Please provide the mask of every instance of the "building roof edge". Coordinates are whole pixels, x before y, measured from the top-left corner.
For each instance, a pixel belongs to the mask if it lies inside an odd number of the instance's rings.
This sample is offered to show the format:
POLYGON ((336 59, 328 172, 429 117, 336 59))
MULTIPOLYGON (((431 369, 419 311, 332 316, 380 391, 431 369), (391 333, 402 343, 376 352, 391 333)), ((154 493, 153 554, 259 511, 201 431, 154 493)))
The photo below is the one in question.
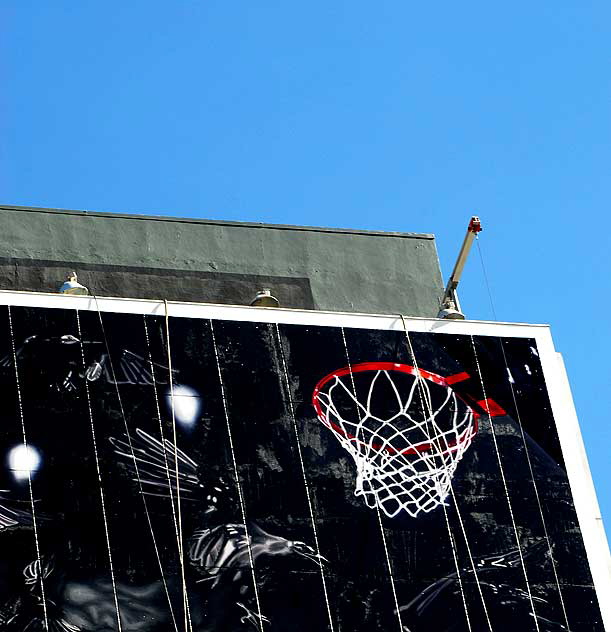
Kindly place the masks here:
POLYGON ((0 204, 0 210, 20 212, 30 212, 87 217, 97 217, 111 219, 125 219, 143 221, 154 221, 226 226, 263 229, 270 228, 278 230, 361 235, 391 237, 414 239, 435 240, 435 235, 428 233, 419 233, 369 230, 280 224, 273 224, 258 222, 249 222, 162 216, 79 210, 60 209, 37 207, 20 206, 0 204))

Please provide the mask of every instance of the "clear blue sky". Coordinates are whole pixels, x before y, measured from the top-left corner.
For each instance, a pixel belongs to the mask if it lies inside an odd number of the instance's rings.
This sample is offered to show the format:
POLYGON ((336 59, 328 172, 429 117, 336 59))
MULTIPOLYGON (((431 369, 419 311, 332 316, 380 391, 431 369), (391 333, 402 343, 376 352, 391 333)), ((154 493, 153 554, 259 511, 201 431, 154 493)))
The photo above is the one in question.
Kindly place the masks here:
MULTIPOLYGON (((606 1, 489 2, 312 1, 59 1, 6 0, 0 8, 0 201, 10 204, 435 233, 444 275, 450 272, 470 214, 480 214, 485 227, 481 240, 498 320, 551 323, 557 347, 564 353, 607 528, 611 535, 610 313, 611 187, 611 5, 606 1)), ((462 281, 463 306, 471 319, 493 318, 478 257, 475 251, 462 281)))

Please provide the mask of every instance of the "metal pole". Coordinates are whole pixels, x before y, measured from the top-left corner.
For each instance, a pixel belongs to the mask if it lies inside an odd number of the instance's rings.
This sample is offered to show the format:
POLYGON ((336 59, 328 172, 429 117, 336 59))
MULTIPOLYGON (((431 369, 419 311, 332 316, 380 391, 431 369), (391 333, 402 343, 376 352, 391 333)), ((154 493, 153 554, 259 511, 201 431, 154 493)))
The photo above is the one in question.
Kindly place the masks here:
POLYGON ((472 216, 469 223, 468 228, 451 275, 446 286, 444 293, 441 299, 441 308, 437 318, 458 319, 464 319, 464 315, 460 312, 460 306, 456 292, 459 283, 472 245, 477 235, 482 229, 480 219, 476 216, 472 216))

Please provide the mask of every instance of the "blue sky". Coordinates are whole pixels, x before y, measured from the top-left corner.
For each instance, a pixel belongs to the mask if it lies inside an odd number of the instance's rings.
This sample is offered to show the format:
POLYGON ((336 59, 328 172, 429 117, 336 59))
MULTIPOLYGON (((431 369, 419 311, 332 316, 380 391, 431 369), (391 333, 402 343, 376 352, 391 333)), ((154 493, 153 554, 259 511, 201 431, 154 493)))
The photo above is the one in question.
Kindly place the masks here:
MULTIPOLYGON (((607 529, 611 534, 611 430, 609 418, 611 342, 609 337, 611 222, 611 4, 600 1, 421 3, 311 0, 307 2, 205 0, 196 2, 39 1, 7 0, 0 8, 0 200, 8 204, 435 233, 444 276, 450 272, 470 214, 480 214, 485 228, 480 240, 498 320, 551 323, 557 347, 564 354, 607 529)), ((493 319, 477 251, 473 253, 461 287, 462 305, 471 319, 493 319)))

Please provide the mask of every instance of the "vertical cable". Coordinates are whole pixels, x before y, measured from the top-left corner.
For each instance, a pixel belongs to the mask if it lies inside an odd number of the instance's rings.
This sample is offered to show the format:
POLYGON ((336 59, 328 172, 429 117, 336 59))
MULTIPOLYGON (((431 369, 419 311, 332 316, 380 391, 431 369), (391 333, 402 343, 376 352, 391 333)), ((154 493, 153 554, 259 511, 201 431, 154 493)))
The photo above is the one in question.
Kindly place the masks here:
POLYGON ((476 233, 476 241, 480 260, 484 278, 490 304, 494 320, 498 321, 495 308, 488 277, 486 269, 484 262, 479 240, 476 233))
POLYGON ((325 575, 322 563, 320 561, 321 553, 312 500, 301 447, 296 419, 287 366, 278 324, 275 322, 275 328, 283 370, 287 396, 289 405, 289 409, 292 421, 296 444, 301 467, 302 475, 305 487, 310 516, 313 532, 320 571, 330 628, 331 632, 334 632, 334 627, 325 575))
POLYGON ((226 397, 223 381, 213 321, 209 320, 210 324, 213 345, 219 381, 223 407, 226 423, 234 473, 236 482, 242 519, 244 526, 249 560, 254 591, 258 614, 260 629, 263 630, 263 623, 266 619, 262 614, 255 572, 254 560, 252 552, 251 539, 248 531, 245 504, 240 479, 239 471, 236 458, 226 397))
POLYGON ((183 598, 185 630, 192 630, 192 626, 188 596, 185 569, 181 504, 180 497, 180 485, 178 463, 179 463, 178 454, 176 423, 174 405, 173 373, 172 368, 172 359, 170 342, 169 315, 168 302, 164 298, 166 339, 167 347, 168 366, 172 419, 175 467, 176 490, 177 504, 178 530, 178 543, 181 573, 181 577, 183 589, 183 598))
MULTIPOLYGON (((154 397, 161 440, 161 443, 164 447, 166 441, 163 426, 159 402, 155 372, 154 361, 153 363, 147 324, 146 321, 146 316, 143 315, 143 319, 145 335, 153 384, 154 397)), ((162 451, 168 486, 171 508, 177 542, 177 550, 180 558, 181 555, 180 534, 178 525, 178 521, 170 472, 170 467, 167 455, 167 451, 164 448, 162 451)), ((183 592, 186 588, 183 584, 183 592)), ((172 408, 174 403, 172 400, 172 408)), ((170 383, 170 378, 167 379, 170 383)))
MULTIPOLYGON (((458 503, 452 483, 450 481, 450 491, 467 551, 469 560, 483 608, 487 624, 490 632, 493 632, 491 621, 477 572, 470 545, 458 503)), ((404 316, 400 315, 403 325, 409 352, 414 363, 415 368, 419 371, 418 364, 404 316)), ((423 416, 426 417, 426 413, 424 409, 424 402, 427 401, 429 417, 433 415, 431 404, 427 399, 420 394, 423 416)), ((452 534, 450 528, 449 517, 443 504, 446 521, 452 542, 452 534)), ((457 569, 458 579, 462 589, 462 583, 460 579, 460 574, 457 569)), ((463 600, 465 600, 464 593, 463 594, 463 600)))
MULTIPOLYGON (((445 502, 443 500, 441 504, 450 542, 458 582, 464 609, 468 629, 471 631, 472 629, 468 607, 458 560, 458 553, 445 502)), ((427 412, 425 409, 425 401, 428 405, 428 418, 433 418, 433 412, 429 400, 423 394, 419 376, 419 368, 411 342, 405 321, 402 315, 401 316, 412 361, 417 373, 415 379, 418 386, 419 397, 423 419, 427 419, 427 412)), ((486 606, 472 559, 471 560, 474 574, 479 589, 482 602, 490 631, 492 632, 492 627, 489 620, 486 606)), ((450 491, 458 511, 458 506, 455 499, 451 482, 450 483, 450 491)), ((464 531, 465 543, 471 559, 470 547, 464 531)), ((459 517, 459 521, 462 526, 462 519, 457 511, 459 517)), ((427 436, 430 442, 434 443, 433 439, 427 436)), ((441 449, 437 440, 437 450, 441 449)))
MULTIPOLYGON (((113 593, 118 628, 118 632, 122 632, 122 627, 118 599, 109 532, 102 478, 93 417, 90 393, 87 379, 85 379, 86 396, 87 400, 92 441, 100 494, 101 509, 103 518, 105 537, 107 548, 113 593)), ((85 373, 87 368, 84 354, 84 350, 79 310, 75 310, 83 371, 85 373)))
MULTIPOLYGON (((488 414, 488 420, 490 425, 493 442, 498 461, 500 474, 508 506, 510 517, 514 532, 515 538, 526 586, 535 626, 537 632, 540 630, 529 580, 524 559, 521 548, 520 541, 510 496, 498 444, 492 415, 488 414)), ((473 336, 470 334, 471 343, 484 398, 487 402, 487 397, 485 387, 473 336)))
POLYGON ((131 437, 125 413, 109 346, 101 313, 96 296, 93 295, 95 302, 106 351, 108 360, 121 414, 129 447, 135 470, 139 492, 143 502, 145 514, 151 535, 154 549, 160 571, 162 583, 163 584, 175 629, 178 632, 178 628, 174 613, 169 591, 158 546, 153 527, 152 521, 144 492, 137 459, 134 451, 131 437))
MULTIPOLYGON (((28 468, 28 484, 29 494, 32 516, 33 529, 38 569, 37 569, 40 576, 41 594, 45 630, 49 631, 49 627, 45 589, 39 539, 33 491, 31 470, 28 468)), ((29 450, 26 435, 26 429, 23 408, 16 352, 12 319, 11 309, 10 305, 7 305, 9 327, 11 339, 11 348, 14 367, 18 402, 18 407, 21 423, 22 439, 24 448, 27 454, 29 450)))
MULTIPOLYGON (((389 551, 387 544, 386 537, 380 512, 380 509, 376 501, 376 512, 384 549, 389 575, 392 593, 399 625, 400 632, 404 631, 400 610, 396 588, 389 551)), ((361 412, 358 403, 356 389, 348 347, 344 328, 340 327, 348 367, 351 373, 349 373, 355 401, 357 414, 361 423, 362 421, 361 412)), ((467 619, 469 630, 471 632, 471 627, 469 621, 468 612, 467 619)), ((466 602, 465 604, 465 612, 466 610, 466 602)))
MULTIPOLYGON (((547 527, 542 504, 536 481, 524 430, 521 419, 514 387, 512 382, 509 381, 510 388, 526 456, 537 503, 544 532, 544 536, 547 542, 549 555, 558 592, 560 603, 567 629, 570 632, 570 625, 558 574, 556 562, 554 558, 553 550, 547 527)), ((479 257, 481 266, 494 319, 496 321, 497 317, 486 267, 481 247, 476 234, 476 239, 479 257)), ((502 353, 506 369, 509 373, 510 369, 507 358, 504 345, 503 340, 499 338, 502 353)))
MULTIPOLYGON (((567 613, 558 575, 556 562, 554 556, 551 541, 549 536, 541 500, 536 481, 533 467, 518 406, 514 387, 511 381, 509 381, 510 388, 515 409, 518 423, 533 486, 546 541, 548 546, 548 551, 557 588, 561 607, 568 632, 570 632, 570 627, 567 613)), ((509 371, 509 366, 505 352, 503 340, 499 339, 506 369, 509 371)))

